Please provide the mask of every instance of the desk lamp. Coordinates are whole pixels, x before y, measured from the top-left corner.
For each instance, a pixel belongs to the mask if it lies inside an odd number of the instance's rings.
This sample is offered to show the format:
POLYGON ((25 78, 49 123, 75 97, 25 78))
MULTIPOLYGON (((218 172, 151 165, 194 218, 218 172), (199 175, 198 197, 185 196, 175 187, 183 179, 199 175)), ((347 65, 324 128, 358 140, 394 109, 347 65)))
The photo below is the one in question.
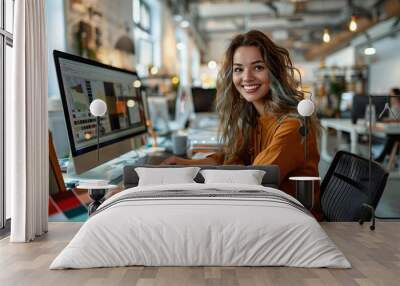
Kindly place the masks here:
POLYGON ((305 160, 307 160, 307 142, 306 138, 308 133, 307 125, 308 117, 310 117, 314 112, 315 108, 314 104, 310 98, 311 96, 306 94, 305 98, 298 103, 297 108, 298 113, 303 117, 303 124, 300 128, 299 131, 301 135, 304 139, 304 152, 305 160))
POLYGON ((104 114, 107 112, 107 106, 105 102, 103 100, 99 99, 96 99, 92 101, 89 108, 92 115, 96 117, 96 121, 97 141, 97 159, 99 162, 99 149, 100 129, 100 117, 105 115, 104 114))
MULTIPOLYGON (((313 209, 314 197, 314 182, 321 179, 318 177, 299 177, 291 177, 288 179, 295 181, 296 187, 296 197, 303 205, 309 209, 313 209)), ((302 125, 299 130, 299 132, 303 139, 302 139, 304 146, 304 157, 307 161, 307 140, 308 130, 307 123, 308 119, 314 112, 315 108, 314 104, 310 98, 310 95, 306 95, 305 98, 298 103, 297 108, 298 113, 303 117, 303 121, 302 125)))

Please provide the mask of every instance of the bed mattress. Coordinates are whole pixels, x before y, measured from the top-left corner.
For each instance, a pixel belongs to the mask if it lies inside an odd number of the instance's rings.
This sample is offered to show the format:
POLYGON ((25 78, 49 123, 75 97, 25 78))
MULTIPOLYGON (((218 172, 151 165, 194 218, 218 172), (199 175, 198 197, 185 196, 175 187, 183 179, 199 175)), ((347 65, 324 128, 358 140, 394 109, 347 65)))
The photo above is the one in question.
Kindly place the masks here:
POLYGON ((152 266, 278 266, 348 268, 352 266, 313 217, 297 200, 279 190, 262 186, 231 184, 193 184, 134 187, 121 192, 106 200, 81 228, 72 240, 50 265, 50 269, 108 267, 137 265, 152 266))

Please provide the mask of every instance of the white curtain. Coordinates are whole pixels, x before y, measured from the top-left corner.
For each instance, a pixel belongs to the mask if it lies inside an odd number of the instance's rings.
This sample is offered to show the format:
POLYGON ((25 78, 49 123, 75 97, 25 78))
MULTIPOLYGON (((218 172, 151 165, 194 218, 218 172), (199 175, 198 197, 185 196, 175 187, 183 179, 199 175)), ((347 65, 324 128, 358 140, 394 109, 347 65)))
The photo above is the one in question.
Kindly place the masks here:
POLYGON ((15 2, 14 35, 14 55, 13 90, 12 96, 6 99, 6 170, 6 187, 11 189, 11 231, 10 242, 27 242, 32 240, 46 232, 48 228, 48 179, 49 169, 47 103, 47 46, 45 20, 45 0, 19 0, 15 2))

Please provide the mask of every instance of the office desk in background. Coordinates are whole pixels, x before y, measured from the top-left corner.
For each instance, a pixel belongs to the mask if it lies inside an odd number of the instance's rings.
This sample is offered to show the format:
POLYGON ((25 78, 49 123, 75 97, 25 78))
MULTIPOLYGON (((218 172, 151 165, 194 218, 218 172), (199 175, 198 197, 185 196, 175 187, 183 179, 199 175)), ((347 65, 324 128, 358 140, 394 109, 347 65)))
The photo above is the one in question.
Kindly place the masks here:
POLYGON ((321 150, 321 158, 329 162, 333 159, 333 156, 329 154, 328 149, 327 143, 328 139, 328 128, 333 129, 337 131, 336 146, 340 146, 342 143, 342 132, 350 133, 350 152, 354 154, 359 154, 358 141, 358 135, 368 134, 368 130, 365 124, 358 123, 353 125, 350 119, 321 119, 320 122, 322 127, 321 150))
MULTIPOLYGON (((360 150, 358 140, 359 135, 369 135, 369 130, 364 120, 358 120, 357 124, 353 124, 350 119, 321 119, 320 122, 322 127, 321 150, 321 158, 326 161, 330 162, 333 157, 328 151, 327 140, 328 142, 328 128, 333 129, 337 131, 336 140, 336 146, 341 146, 342 142, 342 133, 345 132, 350 134, 350 151, 351 153, 360 155, 360 150)), ((400 123, 396 122, 390 123, 385 123, 377 122, 372 128, 372 133, 379 136, 388 135, 400 135, 400 123)), ((400 176, 400 172, 395 172, 395 176, 400 176)))
MULTIPOLYGON (((321 157, 328 162, 332 160, 333 156, 329 154, 327 149, 328 131, 329 128, 337 131, 336 144, 338 147, 342 142, 342 133, 345 132, 350 134, 350 152, 356 154, 360 154, 358 140, 358 135, 366 135, 369 133, 368 126, 366 125, 364 120, 358 120, 357 124, 353 124, 350 119, 321 119, 320 122, 322 127, 321 153, 321 157)), ((400 135, 400 123, 376 123, 372 129, 372 133, 378 135, 400 135)))

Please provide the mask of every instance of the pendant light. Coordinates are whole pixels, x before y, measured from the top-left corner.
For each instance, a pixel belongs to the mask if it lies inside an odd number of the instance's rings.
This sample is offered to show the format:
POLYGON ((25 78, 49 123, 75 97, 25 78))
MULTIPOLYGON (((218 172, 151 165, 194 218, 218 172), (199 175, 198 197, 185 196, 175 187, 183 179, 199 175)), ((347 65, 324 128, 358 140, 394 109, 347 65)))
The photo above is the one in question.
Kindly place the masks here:
POLYGON ((357 25, 356 18, 355 16, 351 16, 351 20, 349 24, 349 29, 351 32, 355 32, 356 31, 358 27, 357 25))
POLYGON ((327 28, 324 29, 323 38, 323 42, 325 43, 329 43, 330 41, 330 36, 329 32, 327 28))

